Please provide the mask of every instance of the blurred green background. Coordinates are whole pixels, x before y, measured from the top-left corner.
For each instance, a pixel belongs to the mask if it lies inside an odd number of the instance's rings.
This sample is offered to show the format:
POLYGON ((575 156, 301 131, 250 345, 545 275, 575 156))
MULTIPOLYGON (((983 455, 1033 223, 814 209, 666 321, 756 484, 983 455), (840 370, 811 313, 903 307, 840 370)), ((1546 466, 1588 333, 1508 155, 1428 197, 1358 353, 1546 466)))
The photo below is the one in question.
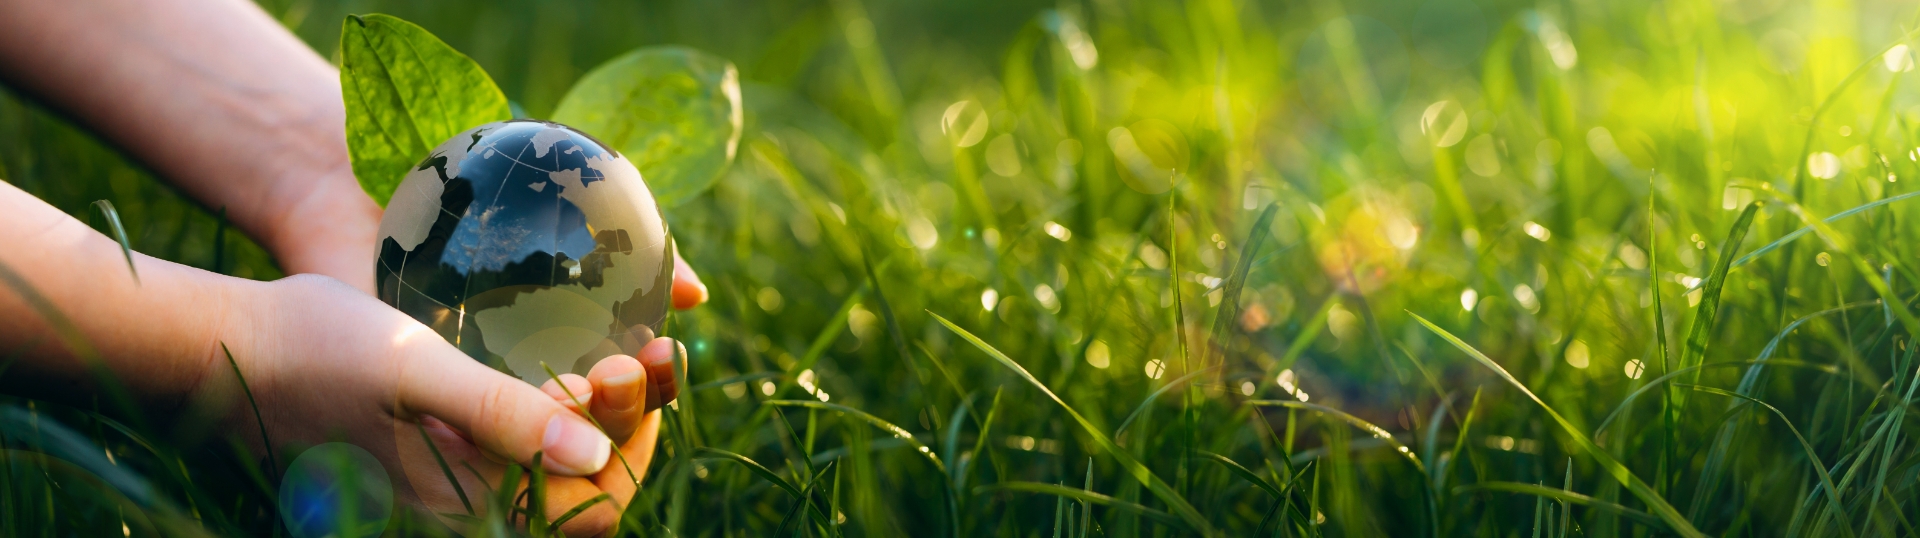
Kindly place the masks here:
MULTIPOLYGON (((1791 358, 1805 369, 1709 368, 1696 382, 1769 401, 1780 416, 1704 392, 1665 406, 1664 389, 1621 403, 1670 367, 1656 350, 1654 294, 1659 293, 1670 361, 1679 362, 1723 247, 1741 257, 1812 220, 1913 191, 1920 104, 1904 34, 1917 15, 1907 2, 1825 0, 1242 2, 1236 0, 620 2, 270 2, 261 5, 323 54, 333 54, 345 14, 385 12, 419 24, 473 58, 496 79, 520 115, 542 118, 587 69, 638 46, 682 43, 731 60, 739 69, 748 114, 737 160, 710 192, 667 212, 682 251, 715 292, 711 304, 673 319, 668 333, 689 343, 688 394, 675 411, 632 532, 704 536, 767 536, 787 521, 796 499, 730 461, 696 458, 695 446, 735 451, 804 486, 808 470, 834 462, 828 520, 796 525, 809 534, 1011 535, 1180 535, 1193 529, 1116 504, 1064 505, 1019 483, 1064 484, 1163 514, 1177 511, 1130 476, 1062 406, 929 316, 946 317, 1012 358, 1229 535, 1640 535, 1666 528, 1606 508, 1651 512, 1524 395, 1409 317, 1429 318, 1490 357, 1711 535, 1911 534, 1920 468, 1912 437, 1910 337, 1867 282, 1877 276, 1909 304, 1916 288, 1913 208, 1897 202, 1838 221, 1826 238, 1806 235, 1731 271, 1697 356, 1709 363, 1791 358), (943 461, 944 473, 901 441, 846 413, 761 404, 776 397, 842 404, 906 429, 943 461), (1278 409, 1259 400, 1298 400, 1342 410, 1391 434, 1391 443, 1324 412, 1278 409), (1600 503, 1489 491, 1495 483, 1548 485, 1600 503), (1725 245, 1741 208, 1764 202, 1742 244, 1725 245), (1837 502, 1820 494, 1815 458, 1841 483, 1837 502), (1622 407, 1608 434, 1593 429, 1622 407)), ((92 200, 112 200, 140 252, 254 279, 280 276, 269 256, 88 133, 10 90, 0 89, 0 176, 83 218, 92 200)), ((241 505, 223 516, 244 530, 272 525, 241 505)))

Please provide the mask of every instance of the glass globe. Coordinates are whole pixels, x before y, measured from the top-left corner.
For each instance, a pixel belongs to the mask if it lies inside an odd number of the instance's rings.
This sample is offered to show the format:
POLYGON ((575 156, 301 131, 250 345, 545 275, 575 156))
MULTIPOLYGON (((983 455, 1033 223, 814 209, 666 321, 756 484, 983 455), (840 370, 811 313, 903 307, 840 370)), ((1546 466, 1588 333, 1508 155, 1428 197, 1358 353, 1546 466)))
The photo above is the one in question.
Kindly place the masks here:
POLYGON ((427 325, 473 358, 537 385, 549 378, 543 363, 557 373, 586 373, 599 359, 612 354, 634 354, 657 333, 669 304, 673 266, 672 245, 664 219, 639 172, 626 158, 584 133, 555 123, 515 120, 480 125, 437 146, 398 186, 381 221, 376 280, 380 299, 427 325))

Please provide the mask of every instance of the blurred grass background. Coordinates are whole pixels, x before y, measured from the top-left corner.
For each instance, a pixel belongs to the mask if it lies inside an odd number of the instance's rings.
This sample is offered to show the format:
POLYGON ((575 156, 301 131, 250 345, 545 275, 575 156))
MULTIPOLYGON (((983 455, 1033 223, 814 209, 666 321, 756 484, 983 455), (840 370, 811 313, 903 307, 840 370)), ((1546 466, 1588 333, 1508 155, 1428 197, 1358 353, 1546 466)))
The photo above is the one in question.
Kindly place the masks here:
MULTIPOLYGON (((386 12, 420 24, 483 65, 523 115, 542 118, 590 67, 640 45, 686 44, 734 61, 742 77, 748 124, 735 165, 709 193, 667 213, 682 250, 715 292, 711 304, 674 318, 668 333, 688 342, 687 384, 630 533, 756 537, 787 529, 830 535, 1168 536, 1197 532, 1166 497, 1147 491, 1065 408, 930 316, 946 317, 1014 360, 1200 512, 1207 525, 1232 535, 1656 535, 1672 532, 1522 393, 1414 321, 1416 313, 1475 345, 1706 532, 1717 535, 1912 535, 1920 462, 1912 433, 1910 335, 1868 282, 1875 277, 1910 304, 1917 288, 1912 208, 1896 200, 1732 268, 1717 304, 1702 285, 1725 250, 1741 257, 1816 219, 1913 191, 1920 103, 1904 33, 1916 25, 1912 5, 1888 1, 1821 0, 1240 2, 1235 0, 626 2, 271 2, 262 5, 323 54, 333 51, 346 13, 386 12), (797 497, 700 446, 743 454, 800 487, 831 463, 816 497, 826 517, 793 520, 797 497), (1779 415, 1703 389, 1648 386, 1687 357, 1723 365, 1680 380, 1767 401, 1779 415), (909 431, 944 467, 855 415, 767 401, 811 400, 849 407, 909 431), (1322 405, 1384 430, 1390 441, 1323 410, 1279 408, 1276 400, 1322 405), (1741 244, 1725 244, 1741 208, 1764 203, 1741 244), (1685 353, 1702 301, 1720 315, 1685 353), (1665 355, 1657 347, 1654 304, 1665 324, 1665 355), (1837 485, 1825 493, 1816 465, 1837 485)), ((281 275, 263 251, 58 114, 0 88, 0 176, 85 219, 92 200, 112 200, 140 252, 253 279, 281 275)), ((274 533, 270 501, 248 497, 262 479, 205 432, 171 432, 149 447, 83 410, 57 416, 135 467, 215 534, 274 533)), ((27 450, 8 460, 0 503, 7 535, 116 533, 130 506, 66 482, 27 450)), ((416 515, 390 533, 436 532, 416 515)))

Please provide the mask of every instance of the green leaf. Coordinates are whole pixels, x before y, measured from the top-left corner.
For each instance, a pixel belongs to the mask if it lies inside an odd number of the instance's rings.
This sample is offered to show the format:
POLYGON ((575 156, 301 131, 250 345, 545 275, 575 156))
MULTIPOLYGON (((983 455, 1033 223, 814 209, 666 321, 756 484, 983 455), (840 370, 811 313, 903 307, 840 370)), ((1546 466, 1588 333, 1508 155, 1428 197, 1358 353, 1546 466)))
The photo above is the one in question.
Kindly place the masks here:
POLYGON ((742 132, 743 114, 738 72, 730 62, 694 49, 674 46, 640 48, 609 61, 590 71, 564 96, 553 113, 553 120, 586 132, 626 156, 641 171, 652 194, 663 208, 675 206, 701 193, 717 179, 736 154, 742 132))
POLYGON ((349 16, 343 24, 341 39, 341 85, 347 114, 346 129, 353 172, 369 195, 384 206, 409 169, 437 145, 470 128, 490 122, 512 118, 505 96, 480 66, 417 25, 385 14, 349 16))

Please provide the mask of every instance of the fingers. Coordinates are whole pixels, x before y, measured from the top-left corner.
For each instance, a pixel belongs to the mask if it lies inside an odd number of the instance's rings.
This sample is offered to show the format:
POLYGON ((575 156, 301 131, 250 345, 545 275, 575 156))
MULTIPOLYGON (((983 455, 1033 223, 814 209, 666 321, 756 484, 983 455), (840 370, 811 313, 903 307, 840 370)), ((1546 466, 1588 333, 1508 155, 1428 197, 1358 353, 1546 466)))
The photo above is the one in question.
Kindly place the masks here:
MULTIPOLYGON (((601 472, 589 477, 596 489, 611 494, 619 509, 624 509, 644 481, 655 450, 662 412, 652 411, 640 416, 639 423, 631 438, 621 447, 620 452, 624 457, 624 462, 616 460, 601 472)), ((614 524, 617 513, 604 513, 592 514, 584 513, 573 522, 562 526, 561 530, 569 535, 591 535, 594 528, 606 528, 614 524)))
POLYGON ((675 309, 689 309, 704 303, 708 300, 709 294, 707 288, 679 253, 677 247, 674 254, 675 262, 675 269, 672 288, 672 302, 675 309))
POLYGON ((555 474, 569 476, 589 475, 604 468, 612 448, 610 440, 589 422, 556 401, 553 397, 518 379, 493 370, 459 353, 423 327, 409 338, 433 339, 437 345, 419 344, 400 346, 412 351, 400 376, 397 401, 405 413, 431 415, 468 435, 480 448, 528 463, 536 452, 544 452, 543 467, 555 474))
MULTIPOLYGON (((409 486, 433 514, 461 514, 470 507, 484 516, 487 507, 484 495, 499 484, 505 470, 504 464, 492 462, 456 430, 430 416, 421 416, 417 427, 413 422, 396 421, 396 434, 400 434, 403 469, 409 486), (431 451, 437 451, 448 466, 444 472, 431 451), (446 479, 449 471, 458 483, 457 487, 446 479)), ((596 536, 611 530, 645 478, 657 445, 661 413, 656 411, 635 416, 637 422, 630 438, 619 448, 621 457, 610 461, 600 472, 584 477, 548 475, 545 482, 547 519, 551 521, 605 492, 612 502, 598 501, 564 524, 560 530, 571 536, 596 536)), ((463 522, 442 518, 443 522, 464 533, 479 530, 467 528, 463 522)), ((530 478, 524 475, 515 491, 525 490, 530 478)), ((627 365, 640 373, 637 363, 627 365)), ((518 520, 524 529, 524 517, 518 520)))
POLYGON ((608 436, 618 442, 624 442, 630 437, 645 411, 646 396, 649 387, 648 372, 637 359, 623 355, 613 355, 603 359, 593 367, 587 378, 600 396, 589 403, 590 414, 604 429, 608 436))
POLYGON ((566 384, 563 386, 550 379, 541 386, 541 390, 568 409, 579 413, 583 407, 592 405, 594 393, 593 386, 587 379, 575 374, 568 373, 559 375, 558 379, 566 384))
POLYGON ((548 477, 546 484, 547 493, 546 508, 549 520, 560 517, 580 504, 602 493, 609 494, 612 502, 599 502, 589 507, 559 528, 566 536, 594 536, 606 533, 618 523, 618 517, 636 493, 638 484, 643 481, 655 449, 661 413, 656 411, 639 416, 640 424, 634 435, 619 449, 626 463, 616 458, 602 471, 589 477, 548 477))
POLYGON ((675 367, 675 359, 685 355, 685 349, 680 343, 670 338, 655 338, 641 349, 637 356, 647 373, 645 378, 649 381, 645 411, 652 411, 664 406, 676 399, 678 390, 675 367))

